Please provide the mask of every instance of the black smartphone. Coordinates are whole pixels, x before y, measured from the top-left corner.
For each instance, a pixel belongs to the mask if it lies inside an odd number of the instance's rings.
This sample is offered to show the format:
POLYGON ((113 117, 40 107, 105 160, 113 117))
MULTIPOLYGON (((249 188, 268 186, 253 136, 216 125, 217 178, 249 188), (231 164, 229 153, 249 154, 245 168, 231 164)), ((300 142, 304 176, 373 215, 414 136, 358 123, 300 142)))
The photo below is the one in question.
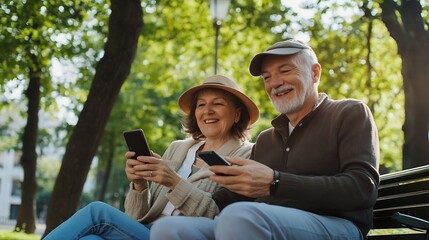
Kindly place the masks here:
POLYGON ((128 130, 123 132, 123 135, 127 144, 129 151, 132 151, 136 153, 135 157, 140 156, 150 156, 152 155, 147 141, 143 131, 142 129, 136 129, 134 130, 128 130))
POLYGON ((219 155, 214 151, 203 151, 205 152, 200 152, 199 155, 207 164, 211 166, 216 165, 224 165, 231 166, 231 163, 229 162, 219 155))

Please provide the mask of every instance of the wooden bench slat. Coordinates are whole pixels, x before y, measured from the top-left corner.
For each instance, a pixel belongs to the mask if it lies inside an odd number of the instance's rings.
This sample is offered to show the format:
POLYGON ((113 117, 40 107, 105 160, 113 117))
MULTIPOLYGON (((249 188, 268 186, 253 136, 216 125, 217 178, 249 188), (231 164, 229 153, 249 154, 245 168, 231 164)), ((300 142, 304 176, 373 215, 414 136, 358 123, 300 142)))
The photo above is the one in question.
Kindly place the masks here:
POLYGON ((399 206, 404 206, 421 205, 427 203, 428 203, 429 197, 429 191, 425 192, 420 192, 413 195, 400 195, 393 197, 388 198, 384 198, 377 200, 376 205, 373 207, 376 209, 381 209, 399 206))
POLYGON ((428 165, 424 165, 426 166, 422 166, 410 169, 402 170, 398 172, 391 173, 385 174, 380 176, 380 181, 381 185, 387 185, 388 183, 397 182, 403 182, 409 180, 421 178, 429 176, 429 169, 428 165))
POLYGON ((399 183, 393 186, 380 186, 378 191, 378 195, 379 199, 381 197, 394 195, 398 193, 405 193, 412 192, 421 191, 422 189, 429 190, 429 178, 424 178, 426 179, 420 179, 415 182, 413 182, 405 184, 401 184, 399 183))

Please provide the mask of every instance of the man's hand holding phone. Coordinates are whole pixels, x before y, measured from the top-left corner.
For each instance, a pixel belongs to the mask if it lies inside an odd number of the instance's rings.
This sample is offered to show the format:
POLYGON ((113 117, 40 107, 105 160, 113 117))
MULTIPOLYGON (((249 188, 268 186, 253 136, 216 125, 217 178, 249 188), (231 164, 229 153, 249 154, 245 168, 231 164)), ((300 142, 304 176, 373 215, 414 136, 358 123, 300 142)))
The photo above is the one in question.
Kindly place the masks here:
POLYGON ((216 174, 210 177, 213 181, 230 190, 230 191, 249 197, 256 198, 270 195, 269 189, 273 180, 273 170, 269 167, 253 160, 237 157, 228 157, 227 160, 233 165, 229 167, 216 165, 210 167, 210 170, 216 173, 220 173, 227 174, 227 177, 216 174))
MULTIPOLYGON (((198 154, 201 159, 205 161, 208 165, 213 166, 230 166, 233 165, 229 162, 223 157, 218 154, 214 151, 203 151, 198 154)), ((215 174, 225 176, 226 174, 219 172, 213 171, 215 174)), ((210 170, 212 168, 211 166, 210 170)))

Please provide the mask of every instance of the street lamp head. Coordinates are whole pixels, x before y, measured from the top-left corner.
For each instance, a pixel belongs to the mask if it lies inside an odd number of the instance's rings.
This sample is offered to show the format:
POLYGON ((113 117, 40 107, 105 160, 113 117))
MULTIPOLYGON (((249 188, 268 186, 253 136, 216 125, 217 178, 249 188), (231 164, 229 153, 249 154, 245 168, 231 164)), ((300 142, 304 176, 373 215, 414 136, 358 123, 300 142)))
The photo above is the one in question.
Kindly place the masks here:
POLYGON ((223 21, 227 14, 230 2, 230 0, 210 0, 210 7, 211 17, 215 23, 216 25, 220 25, 222 21, 223 21))

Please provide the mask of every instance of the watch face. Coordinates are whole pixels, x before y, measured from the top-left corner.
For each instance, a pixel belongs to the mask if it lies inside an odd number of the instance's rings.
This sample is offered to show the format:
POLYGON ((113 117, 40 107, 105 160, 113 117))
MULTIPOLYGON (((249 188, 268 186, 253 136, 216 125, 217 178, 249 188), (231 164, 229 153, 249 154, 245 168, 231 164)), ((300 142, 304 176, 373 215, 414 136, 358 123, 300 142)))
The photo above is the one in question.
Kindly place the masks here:
POLYGON ((274 170, 273 177, 273 181, 270 186, 270 194, 271 196, 275 195, 276 192, 280 181, 280 173, 276 170, 274 170))
POLYGON ((280 173, 276 170, 274 170, 274 181, 272 182, 277 182, 277 184, 280 180, 280 173))

